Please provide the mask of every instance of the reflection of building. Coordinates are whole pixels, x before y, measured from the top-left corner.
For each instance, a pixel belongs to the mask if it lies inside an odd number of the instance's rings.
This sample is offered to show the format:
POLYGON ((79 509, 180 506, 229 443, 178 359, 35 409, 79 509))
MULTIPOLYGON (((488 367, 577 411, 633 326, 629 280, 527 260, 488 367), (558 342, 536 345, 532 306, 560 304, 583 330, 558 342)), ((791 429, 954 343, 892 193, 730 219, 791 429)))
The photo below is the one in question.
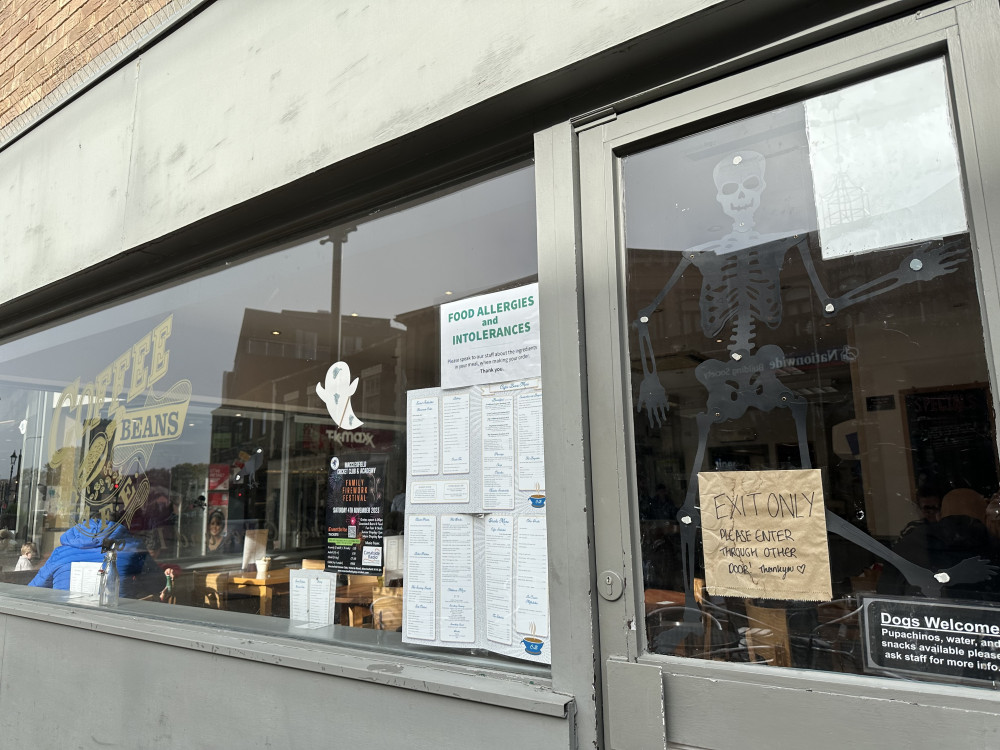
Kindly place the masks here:
MULTIPOLYGON (((423 343, 437 337, 436 308, 410 315, 425 325, 412 328, 399 322, 356 316, 343 316, 339 331, 331 331, 332 316, 328 312, 245 310, 232 370, 224 374, 222 404, 212 412, 212 463, 234 466, 229 491, 229 517, 270 527, 276 546, 318 544, 324 509, 328 458, 335 454, 375 452, 397 457, 389 463, 389 491, 393 494, 403 491, 405 467, 401 459, 405 408, 407 343, 418 336, 423 343), (351 402, 364 426, 350 432, 336 426, 315 391, 332 363, 348 357, 359 384, 351 402), (247 467, 247 457, 261 456, 247 467), (339 348, 330 342, 339 334, 339 348)), ((411 366, 418 372, 427 372, 427 362, 433 362, 437 351, 418 346, 411 366)))
POLYGON ((305 312, 284 310, 278 313, 247 308, 244 315, 232 370, 224 374, 223 394, 224 408, 246 405, 266 406, 276 410, 300 409, 307 410, 323 409, 323 404, 315 395, 315 384, 323 381, 327 368, 338 359, 350 357, 353 377, 360 378, 354 409, 371 419, 395 413, 398 375, 382 365, 388 359, 401 360, 407 339, 405 328, 394 327, 390 321, 370 318, 345 316, 341 321, 339 352, 331 343, 330 312, 305 312))

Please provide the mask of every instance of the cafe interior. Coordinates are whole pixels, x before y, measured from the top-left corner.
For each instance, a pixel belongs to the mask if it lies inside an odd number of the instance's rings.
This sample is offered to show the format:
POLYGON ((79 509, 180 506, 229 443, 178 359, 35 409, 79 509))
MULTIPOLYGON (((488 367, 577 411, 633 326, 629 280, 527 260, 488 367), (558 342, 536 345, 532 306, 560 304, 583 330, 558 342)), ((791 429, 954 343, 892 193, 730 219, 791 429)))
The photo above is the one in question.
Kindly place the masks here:
POLYGON ((17 461, 4 485, 0 580, 29 585, 57 549, 64 534, 96 517, 103 532, 118 525, 140 541, 148 559, 136 576, 135 603, 123 598, 118 607, 143 606, 142 614, 322 640, 351 641, 355 631, 380 631, 380 646, 401 647, 404 537, 406 501, 406 391, 440 385, 440 304, 536 281, 533 169, 520 163, 458 186, 275 246, 259 247, 242 258, 7 343, 0 352, 0 443, 13 451, 17 461), (381 564, 364 575, 343 569, 330 554, 329 511, 331 464, 375 456, 385 468, 374 503, 383 535, 381 564), (290 588, 300 571, 319 571, 336 584, 330 621, 298 629, 290 588), (332 364, 346 362, 356 383, 351 402, 361 427, 340 427, 318 392, 332 364), (36 545, 32 570, 14 570, 23 544, 36 545), (467 264, 471 245, 480 262, 467 264))

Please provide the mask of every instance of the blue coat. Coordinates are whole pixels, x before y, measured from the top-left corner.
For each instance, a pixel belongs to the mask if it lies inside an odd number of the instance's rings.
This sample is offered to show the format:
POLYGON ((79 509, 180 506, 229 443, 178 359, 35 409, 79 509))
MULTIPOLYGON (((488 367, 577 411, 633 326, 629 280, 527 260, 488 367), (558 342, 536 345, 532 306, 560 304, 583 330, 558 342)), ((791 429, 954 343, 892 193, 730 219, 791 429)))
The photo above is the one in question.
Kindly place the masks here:
POLYGON ((118 543, 117 564, 121 582, 121 595, 126 597, 145 594, 141 579, 145 571, 156 568, 143 542, 130 534, 124 526, 116 526, 108 533, 97 534, 100 522, 95 518, 68 529, 60 538, 60 546, 54 549, 51 555, 28 585, 33 586, 69 590, 71 566, 72 562, 103 562, 102 543, 109 537, 118 543))

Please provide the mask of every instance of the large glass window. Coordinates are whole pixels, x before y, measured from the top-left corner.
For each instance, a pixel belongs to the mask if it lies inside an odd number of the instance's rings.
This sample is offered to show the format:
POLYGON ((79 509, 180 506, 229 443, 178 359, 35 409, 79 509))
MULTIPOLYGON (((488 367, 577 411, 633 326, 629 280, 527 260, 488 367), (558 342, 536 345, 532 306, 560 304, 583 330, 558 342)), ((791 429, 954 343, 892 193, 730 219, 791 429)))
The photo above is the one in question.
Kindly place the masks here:
POLYGON ((533 168, 522 166, 349 224, 337 226, 1 345, 0 352, 0 451, 12 461, 0 480, 0 576, 8 583, 31 584, 16 595, 72 601, 102 576, 80 562, 100 568, 113 541, 123 610, 310 638, 421 650, 418 644, 402 646, 403 541, 407 467, 407 392, 441 386, 440 309, 442 304, 537 281, 533 168), (330 612, 290 619, 298 570, 332 572, 334 591, 312 588, 313 604, 326 596, 330 612), (361 503, 376 498, 375 520, 347 506, 343 530, 331 527, 328 500, 335 489, 361 503), (350 466, 361 455, 374 470, 368 499, 351 494, 352 478, 335 480, 337 465, 350 466))
POLYGON ((987 684, 1000 656, 998 542, 997 461, 994 416, 970 236, 944 60, 933 60, 626 156, 623 167, 627 273, 637 486, 648 647, 653 652, 711 659, 987 684), (980 634, 974 645, 941 623, 971 622, 980 634))

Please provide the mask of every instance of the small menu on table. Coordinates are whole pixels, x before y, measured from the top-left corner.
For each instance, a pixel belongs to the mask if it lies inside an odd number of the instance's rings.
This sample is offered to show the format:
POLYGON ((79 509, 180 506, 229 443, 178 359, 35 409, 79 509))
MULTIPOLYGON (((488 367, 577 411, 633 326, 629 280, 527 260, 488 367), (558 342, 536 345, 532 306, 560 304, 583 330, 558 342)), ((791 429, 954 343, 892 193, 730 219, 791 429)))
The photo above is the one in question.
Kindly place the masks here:
POLYGON ((289 584, 290 588, 290 617, 293 627, 310 628, 319 628, 334 624, 334 611, 336 596, 337 574, 318 570, 297 569, 290 572, 289 584))

